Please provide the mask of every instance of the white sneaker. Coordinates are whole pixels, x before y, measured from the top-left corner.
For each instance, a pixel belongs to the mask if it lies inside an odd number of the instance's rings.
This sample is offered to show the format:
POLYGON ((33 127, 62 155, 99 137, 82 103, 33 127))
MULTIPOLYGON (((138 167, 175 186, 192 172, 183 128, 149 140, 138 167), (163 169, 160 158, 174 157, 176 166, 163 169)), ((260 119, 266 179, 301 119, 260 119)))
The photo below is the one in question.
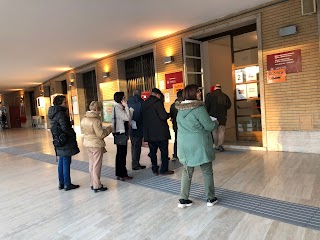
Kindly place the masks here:
POLYGON ((212 199, 208 199, 207 202, 207 206, 210 207, 214 206, 218 201, 219 200, 215 197, 212 199))

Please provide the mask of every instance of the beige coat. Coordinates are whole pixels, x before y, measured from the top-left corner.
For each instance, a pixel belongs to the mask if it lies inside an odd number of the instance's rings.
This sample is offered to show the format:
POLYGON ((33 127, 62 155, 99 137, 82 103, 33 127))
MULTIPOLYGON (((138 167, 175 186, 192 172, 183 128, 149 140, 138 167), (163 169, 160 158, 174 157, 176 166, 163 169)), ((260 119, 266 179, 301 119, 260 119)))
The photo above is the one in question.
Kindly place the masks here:
POLYGON ((81 124, 81 129, 84 134, 84 139, 83 143, 84 147, 105 147, 105 145, 104 138, 109 135, 112 131, 112 127, 110 126, 109 126, 105 129, 102 128, 102 124, 101 119, 99 115, 99 112, 91 111, 87 111, 89 112, 86 112, 85 118, 82 119, 81 124))

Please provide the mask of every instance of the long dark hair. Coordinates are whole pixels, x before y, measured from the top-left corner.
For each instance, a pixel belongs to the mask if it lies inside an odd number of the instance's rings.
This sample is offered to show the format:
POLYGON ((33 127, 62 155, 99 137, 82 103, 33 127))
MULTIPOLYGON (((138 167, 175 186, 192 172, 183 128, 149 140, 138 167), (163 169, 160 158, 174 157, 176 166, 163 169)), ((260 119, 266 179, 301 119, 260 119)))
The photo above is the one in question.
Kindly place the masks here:
POLYGON ((184 88, 183 93, 183 100, 197 100, 197 98, 198 86, 195 84, 191 84, 189 85, 188 85, 184 88))

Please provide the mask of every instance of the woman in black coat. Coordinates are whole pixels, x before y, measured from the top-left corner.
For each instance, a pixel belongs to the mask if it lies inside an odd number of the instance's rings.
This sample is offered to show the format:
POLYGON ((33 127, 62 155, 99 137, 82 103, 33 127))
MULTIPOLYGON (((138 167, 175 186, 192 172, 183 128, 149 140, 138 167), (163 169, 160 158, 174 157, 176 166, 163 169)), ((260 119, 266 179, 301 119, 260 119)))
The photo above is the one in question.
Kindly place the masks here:
POLYGON ((50 107, 48 113, 48 117, 50 120, 51 126, 56 125, 54 124, 59 124, 63 132, 67 136, 67 140, 64 145, 59 147, 55 147, 56 155, 59 156, 58 168, 59 182, 59 190, 63 189, 66 191, 74 189, 79 188, 79 186, 71 183, 70 171, 71 157, 72 156, 80 152, 77 143, 76 138, 76 134, 72 126, 69 118, 65 111, 67 111, 66 104, 66 97, 62 95, 55 96, 53 103, 55 105, 50 107))

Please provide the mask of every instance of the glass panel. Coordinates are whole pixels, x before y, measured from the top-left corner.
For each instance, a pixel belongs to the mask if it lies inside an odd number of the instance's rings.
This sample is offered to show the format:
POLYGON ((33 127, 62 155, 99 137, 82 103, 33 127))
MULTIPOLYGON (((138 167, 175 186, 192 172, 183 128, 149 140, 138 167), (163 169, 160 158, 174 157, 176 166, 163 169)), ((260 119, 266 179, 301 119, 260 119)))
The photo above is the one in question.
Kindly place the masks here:
POLYGON ((198 59, 186 58, 186 71, 189 72, 201 72, 201 59, 198 59))
POLYGON ((261 120, 261 118, 259 117, 255 118, 249 117, 238 117, 237 122, 238 122, 238 126, 237 126, 239 134, 241 135, 241 133, 250 132, 262 131, 261 120))
POLYGON ((234 63, 235 67, 245 66, 250 65, 254 65, 258 64, 258 49, 257 48, 253 49, 246 50, 239 52, 235 52, 234 55, 234 63))
POLYGON ((254 47, 257 47, 258 45, 257 33, 258 32, 254 31, 252 32, 251 32, 235 36, 234 35, 233 41, 234 47, 234 51, 237 51, 254 47))
POLYGON ((197 43, 185 42, 186 51, 186 55, 189 56, 194 56, 199 57, 201 56, 200 51, 200 44, 197 43))
POLYGON ((261 114, 260 103, 260 99, 258 98, 256 99, 244 101, 237 101, 237 115, 259 115, 261 114))
POLYGON ((202 87, 202 74, 188 74, 187 76, 188 80, 188 84, 195 84, 199 86, 200 87, 202 87))

